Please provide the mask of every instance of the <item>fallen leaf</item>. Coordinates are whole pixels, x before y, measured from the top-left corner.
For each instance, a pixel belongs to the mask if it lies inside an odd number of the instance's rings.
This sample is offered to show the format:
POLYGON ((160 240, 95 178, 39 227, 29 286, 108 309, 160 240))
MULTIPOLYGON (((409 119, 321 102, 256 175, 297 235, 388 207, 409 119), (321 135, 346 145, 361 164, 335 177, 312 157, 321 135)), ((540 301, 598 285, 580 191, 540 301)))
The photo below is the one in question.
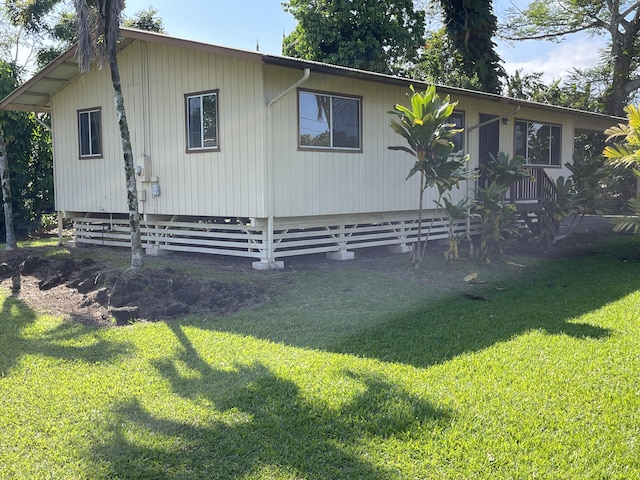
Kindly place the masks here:
POLYGON ((524 265, 509 261, 505 262, 510 265, 511 265, 519 267, 525 268, 526 266, 524 265))
POLYGON ((478 275, 478 274, 474 272, 475 273, 468 274, 470 275, 465 276, 463 280, 466 282, 470 282, 476 279, 478 275))

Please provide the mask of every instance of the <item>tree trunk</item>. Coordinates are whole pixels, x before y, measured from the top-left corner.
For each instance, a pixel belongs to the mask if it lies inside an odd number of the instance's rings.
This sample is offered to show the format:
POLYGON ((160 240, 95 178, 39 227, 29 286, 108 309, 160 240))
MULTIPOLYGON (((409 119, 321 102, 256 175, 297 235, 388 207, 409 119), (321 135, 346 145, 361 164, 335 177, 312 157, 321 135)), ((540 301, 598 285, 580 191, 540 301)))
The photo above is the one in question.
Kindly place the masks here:
POLYGON ((13 218, 12 201, 8 163, 3 130, 0 127, 0 174, 3 202, 6 233, 6 250, 13 250, 17 248, 13 218))
POLYGON ((619 11, 612 10, 612 16, 609 31, 612 40, 611 44, 612 80, 611 84, 604 96, 605 112, 610 115, 624 116, 624 108, 629 100, 629 93, 628 86, 634 81, 631 77, 633 70, 633 58, 637 51, 635 44, 637 35, 640 28, 638 14, 637 12, 633 20, 625 23, 621 20, 619 11))
POLYGON ((114 93, 114 98, 120 133, 124 159, 124 166, 126 179, 130 225, 131 229, 131 269, 138 269, 143 267, 143 251, 141 239, 140 220, 137 189, 131 142, 121 85, 120 75, 116 56, 114 53, 109 60, 110 69, 114 93))

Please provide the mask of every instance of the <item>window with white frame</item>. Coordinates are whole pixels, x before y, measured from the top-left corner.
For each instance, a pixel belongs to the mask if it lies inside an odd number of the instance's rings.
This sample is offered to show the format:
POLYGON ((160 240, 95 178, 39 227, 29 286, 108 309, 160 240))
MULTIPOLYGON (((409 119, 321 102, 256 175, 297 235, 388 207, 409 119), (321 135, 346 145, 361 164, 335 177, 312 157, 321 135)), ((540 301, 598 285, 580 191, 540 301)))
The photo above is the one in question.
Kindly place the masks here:
POLYGON ((350 150, 361 151, 362 147, 361 140, 361 98, 312 91, 298 90, 298 99, 299 148, 306 149, 350 150))
POLYGON ((102 156, 101 112, 100 108, 78 110, 79 157, 82 158, 98 158, 102 156))
POLYGON ((521 120, 515 120, 515 155, 519 155, 525 158, 529 164, 537 165, 560 166, 561 158, 561 126, 536 122, 521 120))
POLYGON ((186 109, 187 139, 187 152, 193 152, 215 150, 219 149, 218 124, 218 90, 210 91, 185 95, 186 109))

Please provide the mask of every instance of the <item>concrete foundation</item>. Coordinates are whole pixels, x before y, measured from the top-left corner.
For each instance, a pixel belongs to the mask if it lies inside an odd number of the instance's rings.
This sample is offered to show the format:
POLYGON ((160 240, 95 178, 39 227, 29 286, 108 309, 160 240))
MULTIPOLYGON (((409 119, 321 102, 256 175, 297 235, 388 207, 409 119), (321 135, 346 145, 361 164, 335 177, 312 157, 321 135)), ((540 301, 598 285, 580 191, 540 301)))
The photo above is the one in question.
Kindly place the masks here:
POLYGON ((408 253, 411 251, 411 247, 407 245, 403 244, 401 245, 392 245, 388 247, 388 251, 392 253, 403 254, 408 253))
POLYGON ((338 251, 336 252, 330 252, 325 255, 328 259, 340 261, 352 260, 356 257, 354 252, 346 251, 338 251))
POLYGON ((259 261, 252 262, 252 268, 263 271, 268 270, 275 270, 284 269, 284 261, 275 261, 261 260, 259 261))

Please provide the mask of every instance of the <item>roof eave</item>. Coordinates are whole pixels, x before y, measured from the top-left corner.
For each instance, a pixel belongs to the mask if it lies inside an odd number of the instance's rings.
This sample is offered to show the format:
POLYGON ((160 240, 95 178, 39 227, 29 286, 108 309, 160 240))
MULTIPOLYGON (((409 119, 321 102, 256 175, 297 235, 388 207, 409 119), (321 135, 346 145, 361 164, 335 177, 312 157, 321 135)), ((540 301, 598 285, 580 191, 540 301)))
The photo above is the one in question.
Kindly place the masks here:
MULTIPOLYGON (((410 85, 426 87, 432 83, 419 80, 354 69, 347 67, 331 65, 314 61, 304 60, 289 57, 270 55, 263 55, 263 63, 294 68, 309 68, 315 72, 343 76, 393 85, 410 87, 410 85)), ((560 106, 503 96, 497 94, 444 85, 436 84, 437 90, 447 94, 478 98, 508 105, 541 109, 557 112, 562 111, 567 113, 594 117, 601 119, 625 120, 623 118, 596 112, 592 112, 560 106)))
POLYGON ((72 66, 77 70, 77 64, 68 60, 75 56, 75 45, 60 55, 44 68, 33 76, 32 78, 17 88, 0 102, 0 110, 32 111, 37 112, 50 112, 51 107, 49 103, 51 95, 63 87, 73 78, 79 73, 79 69, 71 78, 60 78, 51 75, 56 69, 62 66, 72 66), (32 90, 40 81, 49 81, 55 83, 59 83, 60 87, 48 92, 32 90), (14 103, 20 96, 29 94, 36 97, 40 97, 46 101, 26 104, 24 103, 14 103))

